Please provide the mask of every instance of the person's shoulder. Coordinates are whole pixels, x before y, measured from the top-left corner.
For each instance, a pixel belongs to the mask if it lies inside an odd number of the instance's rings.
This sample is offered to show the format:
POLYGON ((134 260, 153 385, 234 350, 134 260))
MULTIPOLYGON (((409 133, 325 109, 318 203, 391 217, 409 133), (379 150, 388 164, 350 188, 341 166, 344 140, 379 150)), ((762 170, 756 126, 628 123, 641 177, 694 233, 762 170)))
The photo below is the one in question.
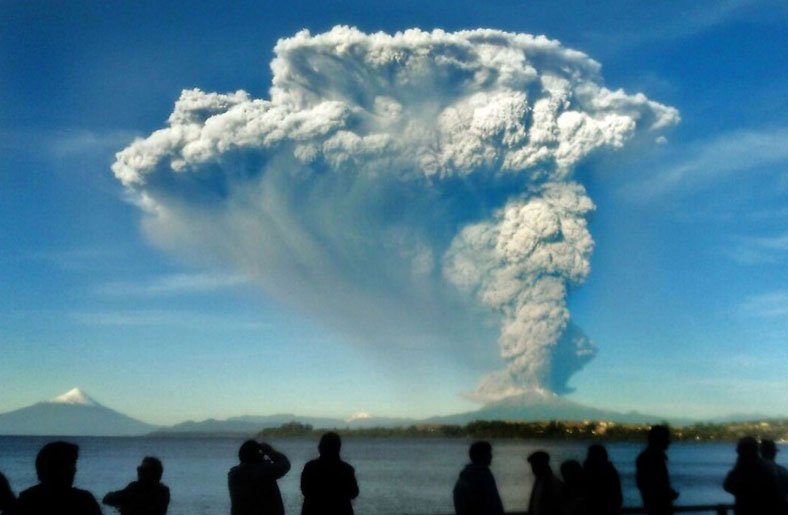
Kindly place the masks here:
POLYGON ((42 495, 44 492, 44 487, 40 483, 30 487, 20 492, 18 496, 18 500, 21 500, 42 495))
POLYGON ((350 473, 354 473, 355 471, 354 467, 348 463, 344 461, 340 461, 340 467, 345 471, 350 473))
POLYGON ((77 497, 83 499, 89 499, 95 501, 95 496, 89 491, 73 487, 71 491, 72 496, 77 497))

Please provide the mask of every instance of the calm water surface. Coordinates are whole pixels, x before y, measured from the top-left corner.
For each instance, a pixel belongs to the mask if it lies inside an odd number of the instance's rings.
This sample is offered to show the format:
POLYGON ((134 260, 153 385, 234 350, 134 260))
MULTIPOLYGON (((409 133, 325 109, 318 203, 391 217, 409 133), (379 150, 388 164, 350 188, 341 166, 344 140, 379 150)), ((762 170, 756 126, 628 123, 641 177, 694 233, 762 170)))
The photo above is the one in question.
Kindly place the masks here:
MULTIPOLYGON (((237 450, 242 440, 236 438, 182 439, 126 438, 82 438, 66 438, 81 446, 76 485, 92 492, 100 499, 107 491, 121 488, 135 478, 137 464, 144 455, 155 455, 162 459, 165 467, 164 480, 173 492, 169 515, 222 515, 230 513, 226 481, 227 470, 237 463, 237 450)), ((468 440, 450 439, 357 439, 343 441, 343 457, 355 467, 361 491, 354 505, 357 514, 433 514, 453 512, 451 492, 458 473, 467 461, 468 440)), ((721 482, 735 459, 734 444, 676 443, 669 450, 669 466, 675 489, 680 491, 682 504, 731 502, 732 498, 721 489, 721 482)), ((533 478, 524 457, 540 447, 551 454, 554 471, 563 460, 574 458, 582 461, 587 444, 579 442, 546 442, 501 440, 493 441, 494 453, 493 470, 507 511, 525 510, 533 478)), ((35 484, 34 458, 38 450, 49 438, 0 436, 0 471, 5 473, 16 492, 35 484)), ((271 440, 272 445, 290 458, 293 469, 279 482, 288 514, 299 514, 302 499, 299 489, 300 472, 305 462, 317 456, 316 440, 293 438, 271 440)), ((642 448, 642 444, 614 443, 607 446, 612 460, 621 474, 626 505, 640 504, 634 481, 634 459, 642 448)), ((115 513, 110 507, 103 507, 106 514, 115 513)))

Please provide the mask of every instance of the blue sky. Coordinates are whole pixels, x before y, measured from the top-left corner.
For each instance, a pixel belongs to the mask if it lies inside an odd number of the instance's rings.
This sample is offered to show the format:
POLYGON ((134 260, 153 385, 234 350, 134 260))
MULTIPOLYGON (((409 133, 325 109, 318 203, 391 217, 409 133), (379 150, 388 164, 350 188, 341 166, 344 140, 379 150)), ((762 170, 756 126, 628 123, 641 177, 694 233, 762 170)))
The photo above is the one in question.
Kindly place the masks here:
POLYGON ((678 108, 682 122, 666 133, 666 143, 592 156, 575 173, 597 206, 589 221, 595 245, 589 278, 568 297, 572 318, 598 346, 598 355, 570 380, 575 401, 615 409, 703 417, 745 412, 788 417, 788 175, 788 70, 784 65, 788 41, 788 9, 780 2, 663 2, 659 8, 640 2, 400 2, 237 2, 228 7, 205 3, 7 2, 0 4, 0 18, 9 21, 0 32, 0 273, 4 293, 0 298, 0 412, 22 407, 79 386, 108 406, 153 423, 173 423, 186 419, 280 412, 346 416, 362 411, 380 415, 425 416, 472 409, 477 405, 460 395, 474 388, 481 374, 497 367, 495 339, 473 353, 454 352, 450 344, 391 348, 364 345, 316 317, 265 293, 233 271, 208 267, 190 252, 167 252, 156 246, 143 228, 141 212, 110 170, 116 151, 163 126, 183 88, 230 93, 242 88, 255 97, 268 98, 274 44, 305 27, 315 34, 342 23, 367 32, 441 28, 448 31, 487 27, 549 36, 600 61, 605 84, 678 108))

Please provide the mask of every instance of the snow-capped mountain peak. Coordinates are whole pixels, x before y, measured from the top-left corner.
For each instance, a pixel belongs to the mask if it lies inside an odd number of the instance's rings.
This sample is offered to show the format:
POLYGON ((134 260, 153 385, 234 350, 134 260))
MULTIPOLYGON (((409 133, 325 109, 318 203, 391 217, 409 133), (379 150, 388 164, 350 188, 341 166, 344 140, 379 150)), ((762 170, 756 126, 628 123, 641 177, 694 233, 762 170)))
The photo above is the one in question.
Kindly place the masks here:
POLYGON ((51 400, 50 402, 58 404, 64 404, 86 406, 100 406, 97 402, 84 392, 78 388, 73 388, 67 392, 51 400))
POLYGON ((365 412, 360 412, 353 414, 348 420, 347 418, 347 422, 352 422, 362 420, 368 420, 372 418, 372 417, 369 413, 365 412))

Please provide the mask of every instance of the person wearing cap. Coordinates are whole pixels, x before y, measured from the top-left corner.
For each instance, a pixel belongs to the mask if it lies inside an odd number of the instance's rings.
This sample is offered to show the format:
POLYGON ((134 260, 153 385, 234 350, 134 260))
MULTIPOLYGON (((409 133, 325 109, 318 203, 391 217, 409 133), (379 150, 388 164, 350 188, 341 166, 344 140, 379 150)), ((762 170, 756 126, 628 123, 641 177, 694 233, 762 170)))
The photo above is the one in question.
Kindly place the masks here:
POLYGON ((650 428, 648 435, 648 441, 646 449, 639 454, 636 461, 636 482, 641 495, 646 515, 673 515, 673 502, 679 495, 671 486, 667 465, 667 456, 666 452, 670 443, 670 432, 668 427, 664 425, 656 425, 650 428))
POLYGON ((774 441, 775 440, 765 439, 760 442, 760 454, 774 475, 779 498, 782 504, 782 513, 788 513, 788 469, 776 463, 776 456, 778 449, 774 441))
POLYGON ((56 441, 45 444, 38 453, 35 462, 35 466, 39 482, 38 484, 21 492, 14 509, 14 515, 101 515, 101 510, 95 498, 90 492, 73 487, 78 457, 78 446, 69 442, 56 441))
POLYGON ((738 456, 735 466, 727 475, 723 484, 724 490, 735 496, 734 515, 782 515, 779 502, 776 481, 772 472, 766 463, 759 455, 758 444, 754 437, 742 437, 738 442, 736 450, 738 456))
POLYGON ((290 470, 291 464, 287 457, 266 443, 253 440, 248 440, 241 445, 238 454, 240 464, 233 467, 228 474, 228 484, 231 502, 231 515, 284 515, 284 507, 277 480, 282 477, 290 470))
POLYGON ((549 463, 550 457, 548 453, 542 450, 538 450, 530 454, 527 459, 530 465, 535 478, 529 501, 529 507, 528 511, 529 515, 560 515, 562 497, 564 486, 561 480, 555 477, 549 463))
POLYGON ((463 468, 455 484, 453 496, 456 515, 503 515, 504 510, 495 479, 490 469, 492 458, 492 448, 490 443, 486 441, 476 441, 469 448, 470 463, 463 468))
POLYGON ((157 458, 146 456, 137 468, 137 480, 128 484, 124 489, 107 493, 102 502, 107 505, 117 508, 121 515, 166 515, 170 499, 170 492, 168 487, 160 482, 164 471, 161 461, 157 458))

